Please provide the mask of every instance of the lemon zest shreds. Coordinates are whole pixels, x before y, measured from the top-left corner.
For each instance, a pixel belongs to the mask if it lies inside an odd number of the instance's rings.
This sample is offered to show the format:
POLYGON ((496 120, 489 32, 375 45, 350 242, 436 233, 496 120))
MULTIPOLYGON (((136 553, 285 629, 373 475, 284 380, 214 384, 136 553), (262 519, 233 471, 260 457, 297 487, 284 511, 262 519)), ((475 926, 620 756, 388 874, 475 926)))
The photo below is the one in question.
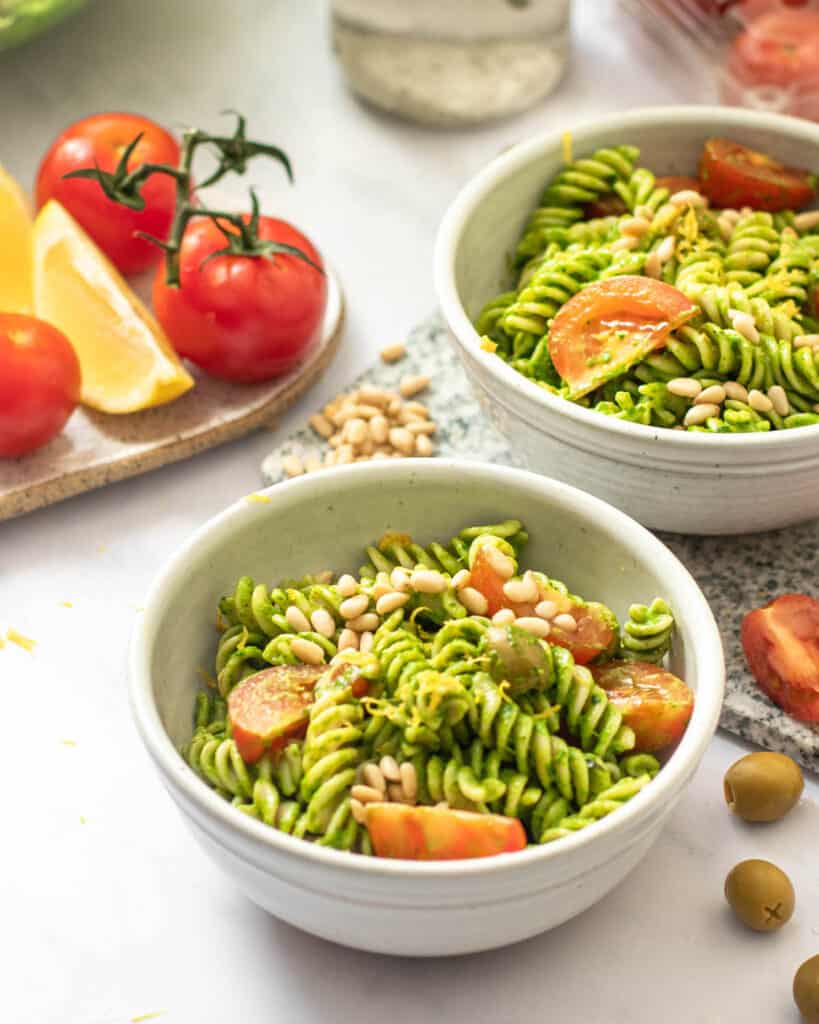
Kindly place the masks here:
POLYGON ((61 740, 61 744, 68 747, 76 747, 78 743, 74 740, 66 738, 61 740))
POLYGON ((10 642, 30 652, 31 652, 36 645, 36 641, 22 634, 12 627, 8 627, 6 634, 6 639, 10 642))
POLYGON ((561 136, 561 142, 563 159, 566 164, 570 164, 572 162, 573 154, 573 139, 571 131, 564 131, 561 136))
POLYGON ((73 603, 69 601, 62 601, 61 603, 60 601, 60 606, 66 608, 73 608, 73 603))
POLYGON ((490 353, 494 353, 497 349, 497 344, 488 337, 485 336, 481 338, 480 346, 482 350, 490 353))
POLYGON ((696 213, 693 207, 689 207, 688 211, 682 223, 680 231, 684 238, 691 244, 697 239, 699 232, 699 225, 697 219, 696 213))
POLYGON ((253 493, 246 495, 244 500, 249 503, 270 503, 272 499, 267 495, 259 493, 253 493))
POLYGON ((131 1024, 140 1024, 143 1022, 155 1019, 162 1015, 164 1011, 161 1010, 157 1011, 152 1011, 132 1017, 131 1020, 131 1024))

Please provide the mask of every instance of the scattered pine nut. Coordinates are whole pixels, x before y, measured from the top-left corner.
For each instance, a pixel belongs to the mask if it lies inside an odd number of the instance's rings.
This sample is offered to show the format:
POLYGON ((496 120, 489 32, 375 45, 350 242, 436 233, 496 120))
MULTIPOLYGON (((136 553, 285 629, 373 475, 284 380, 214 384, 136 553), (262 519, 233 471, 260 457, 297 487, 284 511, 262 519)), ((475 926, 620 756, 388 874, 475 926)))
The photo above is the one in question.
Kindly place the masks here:
POLYGON ((405 427, 394 427, 389 432, 389 440, 393 447, 404 455, 411 455, 415 449, 415 438, 405 427))
POLYGON ((772 403, 774 411, 781 416, 787 416, 790 412, 790 404, 786 393, 784 389, 781 385, 772 385, 768 390, 767 395, 772 403))
POLYGON ((413 802, 417 799, 417 775, 415 767, 412 762, 404 761, 399 767, 399 771, 401 782, 401 786, 406 800, 413 802))
POLYGON ((526 576, 521 579, 511 579, 503 584, 503 591, 506 598, 515 604, 536 602, 539 597, 539 591, 536 583, 531 576, 526 576))
POLYGON ((315 432, 325 439, 329 439, 334 432, 333 424, 321 413, 317 413, 310 417, 309 423, 315 432))
POLYGON ((470 585, 469 584, 471 579, 471 573, 466 569, 460 569, 452 578, 452 585, 455 590, 459 590, 470 585))
POLYGON ((525 616, 514 619, 514 625, 532 634, 541 638, 547 637, 551 631, 551 627, 549 622, 539 617, 525 616))
POLYGON ((380 354, 382 361, 388 364, 394 363, 402 359, 406 353, 406 346, 402 343, 395 343, 382 349, 380 354))
POLYGON ((346 628, 341 631, 338 642, 338 650, 341 651, 347 649, 359 649, 359 636, 352 629, 346 628))
POLYGON ((729 316, 731 319, 733 328, 748 340, 755 344, 759 343, 760 337, 754 319, 749 313, 736 310, 729 310, 729 316))
POLYGON ((663 240, 658 247, 656 251, 661 264, 665 264, 674 256, 676 245, 676 237, 672 235, 668 235, 663 240))
POLYGON ((326 609, 320 608, 314 611, 310 617, 310 621, 313 628, 316 632, 330 639, 335 635, 335 622, 333 618, 326 609))
POLYGON ((405 605, 409 599, 409 594, 396 591, 392 591, 379 598, 376 604, 376 612, 381 616, 387 615, 405 605))
POLYGON ((374 634, 369 631, 362 632, 359 637, 359 650, 363 653, 369 653, 372 649, 374 642, 374 634))
POLYGON ((425 390, 430 384, 431 378, 426 375, 409 375, 402 378, 399 385, 399 391, 402 397, 409 399, 425 390))
POLYGON ((667 383, 667 389, 671 394, 682 397, 691 398, 695 398, 702 392, 702 386, 700 382, 693 378, 675 378, 667 383))
POLYGON ((725 401, 726 393, 722 385, 716 384, 702 390, 698 396, 694 400, 694 405, 709 404, 713 404, 720 405, 725 401))
POLYGON ((343 574, 338 580, 336 584, 338 592, 343 598, 351 597, 359 592, 359 583, 351 574, 343 574))
POLYGON ((819 211, 815 210, 797 214, 794 218, 793 226, 799 231, 805 231, 810 229, 819 225, 819 211))
POLYGON ((577 623, 573 615, 566 613, 565 612, 554 617, 553 622, 554 626, 566 632, 575 632, 577 629, 577 623))
POLYGON ((350 798, 350 809, 354 819, 359 825, 365 826, 367 822, 367 807, 355 798, 350 798))
POLYGON ((557 606, 554 601, 548 600, 542 600, 535 606, 535 613, 537 616, 547 620, 553 619, 557 613, 557 606))
POLYGON ((363 804, 374 802, 379 802, 383 800, 383 793, 380 789, 363 784, 357 784, 352 786, 350 793, 352 798, 363 804))
POLYGON ((400 782, 400 771, 399 766, 395 759, 390 755, 386 755, 381 758, 379 765, 380 770, 384 778, 389 782, 400 782))
POLYGON ((426 435, 423 434, 418 436, 415 441, 415 454, 420 457, 430 457, 433 452, 433 446, 430 438, 426 435))
POLYGON ((323 663, 325 659, 325 654, 323 649, 317 644, 302 637, 295 637, 290 642, 291 650, 296 657, 305 664, 318 665, 323 663))
POLYGON ((662 265, 658 253, 655 249, 647 255, 644 265, 644 271, 646 276, 656 279, 660 278, 662 271, 662 265))
POLYGON ((722 385, 726 395, 729 399, 746 403, 748 399, 748 392, 744 385, 735 381, 729 381, 722 385))
POLYGON ((470 586, 466 586, 459 590, 458 595, 459 600, 470 614, 483 616, 487 614, 489 605, 486 597, 478 590, 470 586))
POLYGON ((304 468, 306 473, 316 472, 322 468, 322 462, 319 456, 315 455, 309 455, 305 457, 304 464, 304 468))
POLYGON ((704 424, 708 418, 720 415, 720 406, 711 403, 692 406, 686 413, 683 422, 684 426, 692 426, 704 424))
POLYGON ((636 248, 639 243, 639 239, 632 235, 628 236, 622 236, 615 241, 611 243, 609 247, 611 252, 626 251, 636 248))
POLYGON ((285 618, 290 628, 296 632, 309 632, 311 628, 310 622, 301 610, 293 604, 286 609, 285 618))
POLYGON ((809 335, 800 335, 793 339, 793 347, 798 349, 799 348, 807 347, 819 349, 819 334, 813 334, 809 335))
POLYGON ((420 569, 413 572, 410 577, 410 584, 413 589, 420 593, 425 593, 430 594, 441 593, 449 588, 446 578, 440 573, 434 570, 424 569, 420 569))
POLYGON ((640 216, 634 216, 626 218, 620 223, 619 227, 620 235, 640 237, 651 228, 651 221, 640 216))
POLYGON ((509 579, 514 575, 516 567, 514 561, 492 544, 487 544, 482 550, 484 556, 496 574, 505 580, 509 579))
POLYGON ((282 469, 289 478, 292 478, 303 474, 304 468, 301 459, 296 454, 289 455, 282 459, 282 469))
POLYGON ((369 604, 369 597, 365 594, 356 594, 345 599, 339 606, 339 612, 344 619, 349 620, 355 619, 365 613, 369 604))
POLYGON ((682 190, 670 196, 669 202, 675 205, 685 205, 697 208, 703 208, 707 206, 708 202, 707 198, 697 191, 693 189, 682 190))
POLYGON ((405 591, 409 589, 411 572, 407 569, 399 566, 392 570, 390 574, 390 582, 393 588, 398 591, 405 591))
POLYGON ((757 389, 750 389, 748 396, 748 404, 757 412, 763 413, 772 411, 774 407, 773 403, 769 397, 757 389))
POLYGON ((386 791, 386 781, 379 767, 371 762, 364 765, 362 772, 363 779, 367 785, 376 790, 383 796, 386 791))

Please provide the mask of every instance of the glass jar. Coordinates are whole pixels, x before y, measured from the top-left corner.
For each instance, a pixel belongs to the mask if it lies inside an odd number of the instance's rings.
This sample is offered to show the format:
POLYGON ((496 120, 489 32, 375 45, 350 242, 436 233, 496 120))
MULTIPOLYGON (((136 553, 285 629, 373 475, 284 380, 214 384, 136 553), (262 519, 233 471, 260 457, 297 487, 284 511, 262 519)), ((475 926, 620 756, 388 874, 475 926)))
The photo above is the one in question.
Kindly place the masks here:
POLYGON ((353 89, 364 99, 388 111, 419 122, 443 126, 467 125, 519 112, 550 93, 564 72, 568 58, 570 0, 331 0, 333 44, 353 89))

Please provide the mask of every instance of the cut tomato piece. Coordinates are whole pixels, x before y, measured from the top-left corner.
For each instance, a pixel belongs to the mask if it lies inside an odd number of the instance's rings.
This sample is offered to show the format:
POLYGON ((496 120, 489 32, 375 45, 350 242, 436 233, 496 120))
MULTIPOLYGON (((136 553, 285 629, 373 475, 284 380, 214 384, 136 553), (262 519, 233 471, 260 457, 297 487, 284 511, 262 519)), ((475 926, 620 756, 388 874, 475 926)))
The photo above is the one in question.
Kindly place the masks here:
POLYGON ((682 175, 658 176, 655 181, 655 188, 666 188, 672 195, 678 192, 685 191, 694 191, 702 193, 702 184, 698 178, 682 175))
POLYGON ((309 720, 308 710, 313 698, 313 690, 317 681, 325 671, 324 667, 280 665, 264 669, 240 682, 228 695, 228 714, 233 738, 244 761, 248 763, 255 763, 266 750, 281 747, 286 741, 304 734, 309 720))
POLYGON ((498 574, 493 566, 485 548, 481 547, 478 551, 470 570, 470 586, 482 593, 488 603, 488 610, 487 614, 491 617, 498 611, 510 605, 503 591, 504 579, 498 574))
POLYGON ((663 749, 678 741, 684 732, 693 711, 694 695, 686 683, 671 673, 653 663, 615 661, 591 669, 596 681, 606 692, 609 700, 623 715, 624 721, 636 734, 635 751, 652 753, 663 749))
POLYGON ((491 814, 484 814, 438 807, 410 806, 404 803, 370 803, 367 812, 367 826, 375 854, 382 857, 413 860, 447 860, 485 857, 522 850, 527 842, 523 825, 518 819, 491 814))
POLYGON ((773 212, 789 209, 800 209, 812 201, 816 193, 816 178, 806 170, 787 167, 771 157, 727 139, 709 139, 705 144, 700 165, 700 176, 703 192, 716 207, 737 208, 746 207, 773 212))
POLYGON ((752 611, 744 617, 741 629, 741 641, 750 668, 761 689, 776 703, 793 716, 807 722, 819 722, 819 601, 804 594, 784 594, 762 608, 752 611))
POLYGON ((554 367, 566 383, 570 399, 582 397, 608 380, 621 375, 652 352, 665 346, 668 335, 698 312, 698 307, 680 291, 672 286, 648 277, 625 275, 595 282, 584 288, 561 307, 552 322, 549 334, 549 351, 554 367))

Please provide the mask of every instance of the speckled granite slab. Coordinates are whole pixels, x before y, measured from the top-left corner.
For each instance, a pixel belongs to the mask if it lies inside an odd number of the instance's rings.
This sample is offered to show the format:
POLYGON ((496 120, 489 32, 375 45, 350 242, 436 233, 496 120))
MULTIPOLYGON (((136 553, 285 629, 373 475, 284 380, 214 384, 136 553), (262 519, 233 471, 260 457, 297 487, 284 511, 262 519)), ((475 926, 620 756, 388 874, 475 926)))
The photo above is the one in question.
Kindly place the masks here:
MULTIPOLYGON (((785 752, 814 772, 819 772, 819 729, 799 723, 774 706, 757 688, 746 667, 739 639, 740 622, 744 613, 767 602, 780 593, 798 591, 819 594, 819 520, 783 531, 740 537, 687 537, 670 534, 658 534, 687 566, 705 592, 721 630, 727 665, 727 691, 721 719, 722 727, 760 746, 785 752)), ((350 385, 350 389, 365 384, 394 388, 405 373, 431 374, 434 386, 422 396, 438 425, 435 454, 505 464, 513 462, 506 443, 480 411, 440 319, 435 316, 415 329, 408 342, 408 356, 393 367, 378 363, 350 385)), ((278 483, 283 477, 281 461, 286 455, 324 453, 324 444, 307 425, 263 460, 262 475, 267 483, 278 483)))

